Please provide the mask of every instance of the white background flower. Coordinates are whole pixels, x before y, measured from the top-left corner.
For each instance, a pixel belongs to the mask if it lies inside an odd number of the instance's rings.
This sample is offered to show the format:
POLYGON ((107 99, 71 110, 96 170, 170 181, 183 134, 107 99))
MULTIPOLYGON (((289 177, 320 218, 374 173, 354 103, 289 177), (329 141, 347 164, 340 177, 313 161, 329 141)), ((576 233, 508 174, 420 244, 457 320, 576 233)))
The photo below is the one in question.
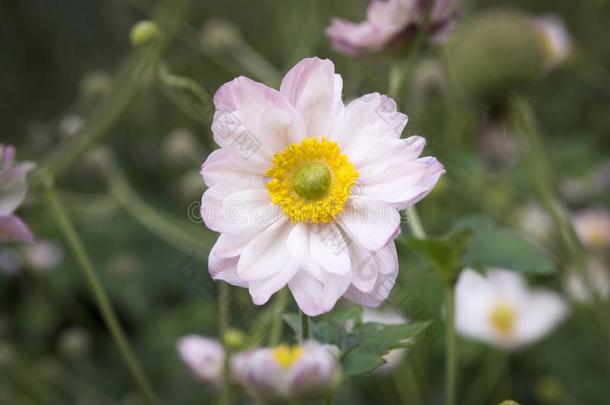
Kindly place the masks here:
POLYGON ((468 269, 461 273, 456 288, 456 328, 460 334, 492 345, 504 349, 514 349, 533 342, 545 336, 558 323, 567 316, 567 303, 557 294, 547 289, 529 289, 523 277, 515 272, 491 268, 485 276, 468 269))

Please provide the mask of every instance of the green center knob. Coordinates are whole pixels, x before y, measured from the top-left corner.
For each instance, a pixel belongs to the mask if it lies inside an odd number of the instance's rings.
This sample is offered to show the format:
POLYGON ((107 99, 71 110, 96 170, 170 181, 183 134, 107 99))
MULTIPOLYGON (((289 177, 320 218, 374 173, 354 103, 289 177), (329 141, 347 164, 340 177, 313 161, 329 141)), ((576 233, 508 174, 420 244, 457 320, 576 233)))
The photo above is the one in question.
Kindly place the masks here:
POLYGON ((318 162, 310 162, 297 169, 293 177, 293 187, 295 192, 301 197, 307 200, 316 200, 324 197, 329 189, 331 181, 331 172, 325 164, 318 162))

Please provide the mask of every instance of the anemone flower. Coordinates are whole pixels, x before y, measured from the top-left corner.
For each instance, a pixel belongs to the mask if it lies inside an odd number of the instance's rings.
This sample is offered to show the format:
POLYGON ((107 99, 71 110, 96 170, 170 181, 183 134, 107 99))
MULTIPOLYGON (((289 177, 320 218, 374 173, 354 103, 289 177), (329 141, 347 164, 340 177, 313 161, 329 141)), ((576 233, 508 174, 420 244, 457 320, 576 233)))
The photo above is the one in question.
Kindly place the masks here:
POLYGON ((33 168, 33 164, 26 162, 14 165, 15 148, 9 145, 4 145, 0 144, 0 242, 22 242, 33 243, 33 238, 32 234, 25 223, 13 213, 21 205, 25 197, 27 190, 27 184, 26 177, 28 172, 33 168))
MULTIPOLYGON (((377 53, 397 47, 404 43, 412 40, 423 27, 431 2, 427 0, 372 0, 368 6, 366 20, 360 23, 356 23, 340 18, 333 18, 330 26, 326 29, 326 33, 329 38, 334 49, 344 54, 352 56, 358 56, 377 53)), ((436 0, 428 18, 428 29, 433 41, 439 42, 446 38, 451 30, 454 21, 456 0, 436 0)))
POLYGON ((529 289, 523 277, 515 272, 498 269, 490 269, 485 277, 473 270, 466 270, 460 275, 456 288, 456 328, 460 334, 492 345, 505 350, 512 350, 539 340, 551 331, 567 315, 567 305, 559 295, 549 290, 541 289, 529 289))
POLYGON ((400 210, 415 204, 430 192, 445 169, 434 157, 419 157, 426 143, 422 137, 399 138, 407 122, 407 116, 396 111, 396 103, 388 97, 375 93, 358 98, 346 105, 341 101, 342 81, 330 60, 310 58, 301 61, 286 74, 278 91, 244 77, 239 77, 223 85, 214 96, 215 112, 212 128, 214 139, 222 148, 213 152, 203 164, 201 173, 208 188, 202 196, 201 215, 207 227, 221 234, 210 254, 208 267, 213 278, 248 288, 255 304, 265 304, 272 294, 287 285, 302 311, 311 317, 330 311, 341 296, 366 306, 378 306, 389 294, 397 277, 398 263, 394 240, 400 232, 400 210))
POLYGON ((234 355, 231 361, 231 367, 234 372, 235 381, 251 395, 258 400, 272 403, 293 400, 313 400, 322 398, 331 392, 339 382, 341 377, 338 349, 332 346, 322 345, 314 341, 307 341, 300 345, 294 346, 281 345, 273 348, 259 348, 234 355))

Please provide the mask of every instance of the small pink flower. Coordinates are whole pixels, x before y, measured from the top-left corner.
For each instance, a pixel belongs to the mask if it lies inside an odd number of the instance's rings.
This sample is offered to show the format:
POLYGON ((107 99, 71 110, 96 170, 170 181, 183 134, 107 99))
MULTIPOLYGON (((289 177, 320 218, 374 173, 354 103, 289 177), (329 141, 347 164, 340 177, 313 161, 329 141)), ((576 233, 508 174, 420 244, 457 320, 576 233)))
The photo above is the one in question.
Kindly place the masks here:
MULTIPOLYGON (((431 5, 430 0, 372 0, 368 7, 366 20, 360 23, 356 23, 340 18, 334 18, 326 31, 333 47, 336 51, 352 56, 356 56, 381 52, 407 41, 412 40, 424 22, 426 12, 431 5)), ((433 40, 442 41, 452 29, 456 0, 436 0, 428 22, 428 29, 433 40)))
POLYGON ((26 162, 14 165, 15 150, 13 146, 0 144, 0 242, 33 242, 33 237, 30 231, 24 222, 13 213, 20 206, 24 199, 27 191, 27 187, 26 174, 33 168, 33 164, 26 162))
POLYGON ((600 208, 592 208, 581 211, 573 217, 573 224, 576 232, 580 240, 587 248, 596 249, 602 249, 610 246, 610 212, 600 208))
POLYGON ((342 80, 329 60, 310 58, 301 61, 285 75, 279 91, 241 76, 221 86, 214 98, 216 110, 212 127, 215 141, 222 147, 210 154, 200 170, 208 187, 202 198, 201 215, 207 227, 221 234, 210 254, 208 268, 213 278, 248 288, 255 304, 262 305, 277 291, 287 285, 298 305, 306 314, 313 316, 330 311, 341 296, 363 305, 378 307, 389 294, 397 277, 398 263, 394 240, 400 232, 400 210, 415 204, 429 193, 445 170, 435 157, 420 157, 425 144, 423 137, 400 138, 408 117, 396 110, 396 103, 388 97, 375 93, 363 96, 344 106, 342 99, 342 80))
POLYGON ((295 346, 282 345, 274 348, 260 348, 234 355, 231 362, 231 366, 236 382, 240 385, 251 395, 258 400, 272 403, 291 400, 313 400, 321 398, 330 393, 338 383, 341 377, 337 348, 312 341, 308 341, 301 345, 295 346))
POLYGON ((208 383, 217 388, 222 386, 225 353, 223 347, 217 340, 194 335, 190 335, 181 338, 177 344, 178 351, 181 358, 187 365, 195 376, 200 380, 208 383))

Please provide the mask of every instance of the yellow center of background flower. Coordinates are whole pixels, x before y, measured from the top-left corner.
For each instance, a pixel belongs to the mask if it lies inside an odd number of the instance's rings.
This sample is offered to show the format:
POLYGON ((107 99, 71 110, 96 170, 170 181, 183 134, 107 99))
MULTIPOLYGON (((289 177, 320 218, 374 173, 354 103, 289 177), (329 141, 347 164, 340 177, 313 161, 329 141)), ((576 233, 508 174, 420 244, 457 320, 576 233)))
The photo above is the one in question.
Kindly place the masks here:
POLYGON ((497 303, 491 313, 491 320, 492 324, 496 330, 505 335, 510 334, 513 328, 515 321, 516 316, 514 311, 511 306, 504 303, 497 303))
POLYGON ((284 151, 274 155, 272 167, 264 173, 270 180, 266 185, 273 203, 279 206, 292 223, 306 222, 311 223, 328 223, 341 213, 359 174, 348 159, 346 155, 342 154, 337 144, 324 138, 306 138, 302 142, 288 146, 284 151))
POLYGON ((303 350, 301 346, 296 346, 280 345, 274 349, 273 356, 276 362, 284 369, 289 368, 302 356, 303 350))

